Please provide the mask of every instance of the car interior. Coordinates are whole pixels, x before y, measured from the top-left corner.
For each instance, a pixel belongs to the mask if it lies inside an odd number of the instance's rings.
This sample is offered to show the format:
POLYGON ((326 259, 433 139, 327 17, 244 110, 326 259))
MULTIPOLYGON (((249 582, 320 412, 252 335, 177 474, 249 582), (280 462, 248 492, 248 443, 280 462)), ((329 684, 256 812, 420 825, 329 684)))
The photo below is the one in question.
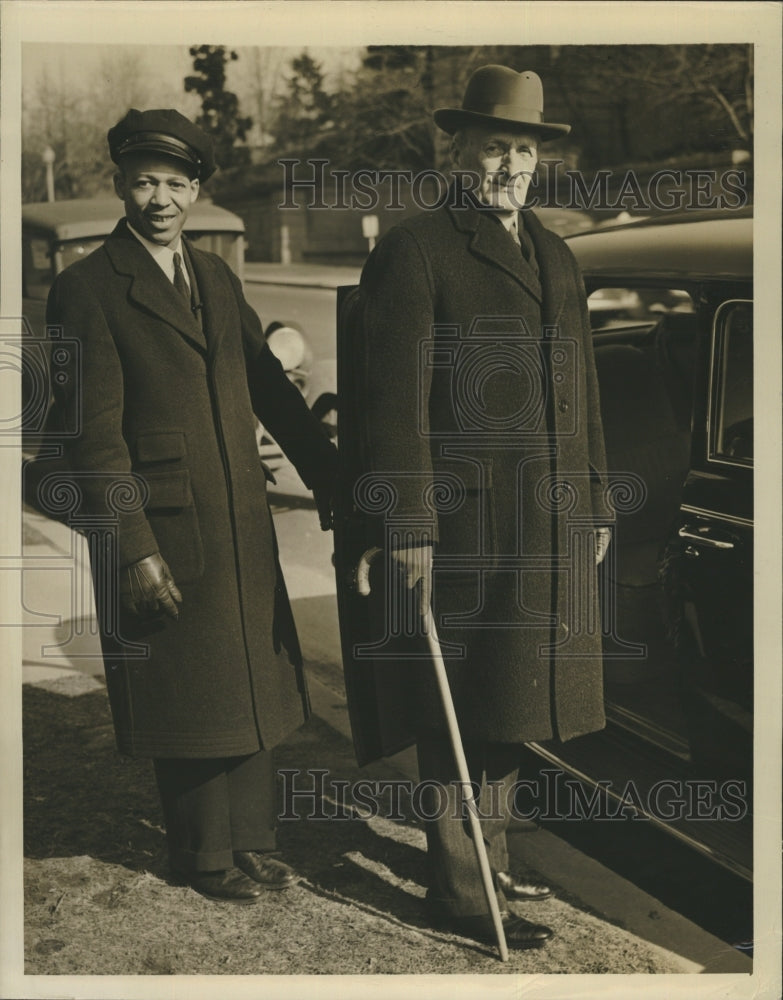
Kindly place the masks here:
POLYGON ((691 416, 699 321, 696 312, 669 310, 647 322, 595 330, 594 339, 610 485, 618 515, 604 571, 605 605, 612 609, 612 633, 605 641, 605 677, 608 696, 633 713, 666 721, 666 729, 685 733, 686 724, 677 695, 675 653, 666 629, 660 575, 662 557, 679 510, 682 487, 689 468, 691 444, 691 416))

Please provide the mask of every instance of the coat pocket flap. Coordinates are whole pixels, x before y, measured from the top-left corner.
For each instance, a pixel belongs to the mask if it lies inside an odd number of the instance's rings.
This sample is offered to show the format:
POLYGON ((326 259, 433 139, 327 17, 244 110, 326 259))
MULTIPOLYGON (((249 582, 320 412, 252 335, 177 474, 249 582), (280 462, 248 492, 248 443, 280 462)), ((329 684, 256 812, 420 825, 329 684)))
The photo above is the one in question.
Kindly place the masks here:
POLYGON ((433 482, 435 489, 439 487, 443 490, 450 491, 456 488, 460 493, 475 493, 493 489, 493 462, 491 458, 485 457, 481 460, 465 459, 449 456, 435 458, 433 465, 433 482))
POLYGON ((145 473, 143 478, 149 488, 149 497, 146 507, 150 509, 173 508, 182 508, 194 505, 193 502, 188 469, 171 472, 145 473))
POLYGON ((186 454, 185 435, 183 431, 162 431, 139 435, 136 444, 136 449, 138 461, 143 462, 172 461, 184 458, 186 454))

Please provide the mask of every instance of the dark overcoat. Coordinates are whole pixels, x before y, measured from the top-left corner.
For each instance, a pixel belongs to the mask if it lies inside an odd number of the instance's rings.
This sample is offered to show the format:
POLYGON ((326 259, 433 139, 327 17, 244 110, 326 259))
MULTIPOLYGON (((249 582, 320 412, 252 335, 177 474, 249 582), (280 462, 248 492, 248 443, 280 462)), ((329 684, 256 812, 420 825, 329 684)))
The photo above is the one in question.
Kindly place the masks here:
POLYGON ((259 319, 244 299, 239 281, 219 256, 187 247, 201 307, 201 322, 123 220, 99 250, 65 270, 52 285, 46 322, 62 329, 68 356, 53 386, 67 426, 78 419, 79 432, 68 449, 73 485, 81 498, 70 519, 93 539, 91 559, 109 695, 119 749, 128 754, 157 757, 228 757, 271 748, 305 720, 309 710, 298 643, 279 565, 273 525, 266 497, 266 476, 256 448, 254 412, 286 451, 309 487, 328 481, 335 451, 266 344, 259 319), (166 561, 183 598, 178 621, 161 616, 150 622, 118 612, 116 569, 158 551, 166 561))
MULTIPOLYGON (((538 275, 496 218, 468 203, 459 205, 459 191, 452 189, 450 204, 401 223, 384 236, 366 264, 362 278, 368 467, 389 481, 397 500, 386 521, 415 545, 431 532, 435 538, 434 607, 463 738, 509 743, 578 736, 604 727, 601 643, 594 551, 594 527, 611 521, 597 383, 584 289, 575 259, 561 238, 544 228, 531 211, 521 213, 534 245, 538 275)), ((430 669, 417 662, 411 664, 406 714, 411 727, 444 726, 430 669)), ((400 712, 399 704, 380 711, 400 712)))

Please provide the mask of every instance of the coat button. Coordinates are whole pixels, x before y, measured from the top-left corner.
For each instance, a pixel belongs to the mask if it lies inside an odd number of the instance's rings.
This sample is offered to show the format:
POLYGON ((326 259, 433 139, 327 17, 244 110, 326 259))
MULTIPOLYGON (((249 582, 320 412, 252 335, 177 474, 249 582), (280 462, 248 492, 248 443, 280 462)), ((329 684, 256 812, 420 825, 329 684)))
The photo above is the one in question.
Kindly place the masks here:
POLYGON ((569 408, 569 404, 567 400, 561 397, 558 402, 558 407, 561 413, 565 413, 569 408))

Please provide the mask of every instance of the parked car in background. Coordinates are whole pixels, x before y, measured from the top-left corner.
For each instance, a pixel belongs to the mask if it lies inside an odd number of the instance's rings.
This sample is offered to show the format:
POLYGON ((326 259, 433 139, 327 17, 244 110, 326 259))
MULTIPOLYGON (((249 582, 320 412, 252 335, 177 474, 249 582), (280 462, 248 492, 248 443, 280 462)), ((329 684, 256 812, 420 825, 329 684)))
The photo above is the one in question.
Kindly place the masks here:
MULTIPOLYGON (((114 197, 26 204, 22 206, 22 270, 26 347, 22 378, 23 424, 23 450, 28 457, 36 455, 44 444, 55 436, 49 382, 50 348, 46 341, 45 320, 46 299, 53 280, 66 267, 100 247, 122 215, 122 204, 114 197)), ((236 215, 205 200, 198 200, 191 209, 184 232, 195 247, 215 253, 221 257, 243 282, 245 242, 243 221, 236 215)), ((265 331, 270 348, 282 363, 290 379, 307 398, 312 354, 303 331, 295 324, 280 320, 271 323, 265 331)), ((257 429, 260 456, 273 470, 285 461, 280 449, 258 424, 257 429)), ((26 483, 30 485, 44 472, 42 466, 37 469, 26 468, 26 483)))
MULTIPOLYGON (((32 327, 35 336, 43 336, 46 297, 54 278, 72 263, 88 255, 101 245, 123 215, 121 202, 116 198, 75 199, 53 202, 28 203, 22 206, 22 271, 25 314, 32 327)), ((185 233, 197 248, 213 252, 222 257, 242 281, 244 277, 244 224, 238 216, 207 201, 199 200, 191 207, 185 233)))
POLYGON ((572 208, 542 207, 534 209, 534 213, 545 227, 562 237, 590 230, 596 225, 588 212, 572 208))
POLYGON ((612 496, 616 512, 612 545, 601 572, 607 731, 560 744, 533 744, 535 752, 593 784, 609 782, 616 792, 632 781, 650 819, 748 879, 752 868, 751 805, 754 673, 753 578, 753 366, 752 214, 742 213, 685 214, 572 236, 567 241, 582 269, 589 300, 612 496), (674 802, 680 792, 690 801, 674 802))

